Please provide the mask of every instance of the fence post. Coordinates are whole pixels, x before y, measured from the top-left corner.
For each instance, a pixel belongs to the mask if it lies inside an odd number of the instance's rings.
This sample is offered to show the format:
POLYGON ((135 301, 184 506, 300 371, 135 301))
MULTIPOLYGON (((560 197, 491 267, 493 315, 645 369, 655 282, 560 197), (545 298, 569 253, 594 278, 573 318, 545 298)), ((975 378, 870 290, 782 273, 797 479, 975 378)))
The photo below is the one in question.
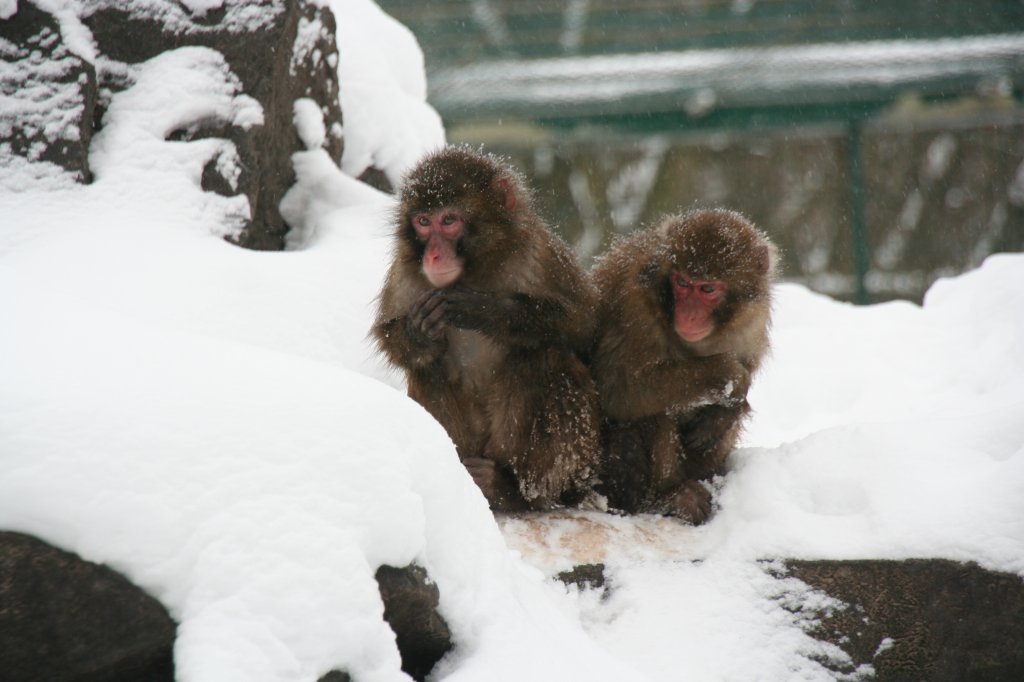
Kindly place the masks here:
POLYGON ((854 119, 848 124, 849 167, 851 231, 855 278, 855 302, 860 305, 870 304, 870 296, 867 289, 866 280, 870 263, 870 257, 864 211, 865 200, 864 195, 861 143, 861 121, 854 119))

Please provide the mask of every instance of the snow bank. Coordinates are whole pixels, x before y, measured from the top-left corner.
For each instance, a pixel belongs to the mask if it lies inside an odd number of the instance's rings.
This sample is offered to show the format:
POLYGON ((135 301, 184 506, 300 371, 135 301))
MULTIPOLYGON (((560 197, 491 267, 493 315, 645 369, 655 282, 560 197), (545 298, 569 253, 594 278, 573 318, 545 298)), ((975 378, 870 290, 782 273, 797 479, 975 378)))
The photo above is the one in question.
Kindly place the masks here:
POLYGON ((1024 258, 1018 254, 991 256, 979 270, 934 284, 921 307, 899 302, 862 308, 841 305, 795 286, 779 286, 772 357, 750 398, 756 413, 744 441, 748 446, 733 457, 734 471, 720 497, 722 511, 709 530, 708 546, 754 555, 847 558, 933 556, 976 561, 990 568, 1024 574, 1024 398, 1019 390, 1024 383, 1024 258))

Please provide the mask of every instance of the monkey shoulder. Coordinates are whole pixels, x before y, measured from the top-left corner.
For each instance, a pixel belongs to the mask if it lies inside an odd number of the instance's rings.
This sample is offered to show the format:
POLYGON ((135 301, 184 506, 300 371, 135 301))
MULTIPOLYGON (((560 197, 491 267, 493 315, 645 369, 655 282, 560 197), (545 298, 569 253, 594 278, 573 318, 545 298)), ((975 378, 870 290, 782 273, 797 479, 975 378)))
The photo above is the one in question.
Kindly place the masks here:
POLYGON ((410 267, 396 259, 392 263, 387 272, 380 292, 377 298, 377 322, 382 322, 405 315, 420 296, 431 287, 418 268, 410 267))
POLYGON ((538 239, 533 242, 535 247, 530 254, 537 269, 543 276, 548 286, 555 286, 569 294, 576 295, 593 295, 592 285, 571 247, 561 238, 546 227, 538 227, 538 239))
POLYGON ((510 293, 538 300, 546 300, 558 305, 564 313, 562 323, 569 330, 581 330, 569 336, 580 337, 572 345, 587 345, 592 334, 596 303, 598 298, 596 289, 567 243, 543 225, 536 225, 531 231, 532 238, 525 241, 525 245, 509 255, 495 279, 504 283, 510 293))

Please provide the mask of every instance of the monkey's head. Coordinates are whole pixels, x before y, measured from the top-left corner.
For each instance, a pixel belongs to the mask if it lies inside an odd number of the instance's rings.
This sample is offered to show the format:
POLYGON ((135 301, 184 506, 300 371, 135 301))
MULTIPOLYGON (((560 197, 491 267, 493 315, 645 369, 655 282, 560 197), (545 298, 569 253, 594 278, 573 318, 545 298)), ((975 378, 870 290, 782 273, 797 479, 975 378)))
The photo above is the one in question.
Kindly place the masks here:
POLYGON ((432 286, 442 288, 450 286, 463 277, 468 268, 479 268, 509 253, 519 241, 516 235, 520 212, 527 209, 525 185, 517 172, 496 157, 483 154, 462 146, 452 146, 428 155, 406 175, 400 191, 400 202, 397 220, 399 242, 408 246, 405 257, 420 264, 423 273, 432 286))
POLYGON ((667 218, 656 228, 666 248, 667 265, 664 269, 663 297, 671 312, 675 331, 685 343, 699 343, 726 327, 736 316, 756 302, 767 301, 777 259, 776 249, 766 236, 739 214, 725 210, 701 210, 667 218))

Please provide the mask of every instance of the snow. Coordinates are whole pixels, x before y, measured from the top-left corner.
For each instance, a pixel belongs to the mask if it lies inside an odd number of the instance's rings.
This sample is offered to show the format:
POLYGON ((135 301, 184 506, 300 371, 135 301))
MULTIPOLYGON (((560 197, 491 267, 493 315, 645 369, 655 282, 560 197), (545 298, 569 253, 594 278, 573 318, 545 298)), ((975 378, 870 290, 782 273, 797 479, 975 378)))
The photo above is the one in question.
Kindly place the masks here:
POLYGON ((323 146, 327 135, 322 113, 319 106, 313 99, 301 98, 294 103, 294 123, 299 136, 307 150, 313 150, 323 146))
MULTIPOLYGON (((132 0, 131 9, 133 16, 145 18, 160 22, 166 31, 177 33, 202 33, 206 28, 203 22, 209 12, 221 13, 217 22, 217 28, 240 34, 258 31, 272 25, 276 17, 285 10, 285 0, 174 0, 132 0)), ((81 3, 74 0, 44 0, 48 3, 61 3, 73 7, 76 14, 83 12, 91 13, 104 8, 124 9, 124 3, 120 0, 92 0, 88 3, 81 3)))
POLYGON ((422 51, 411 32, 377 7, 371 0, 330 0, 329 4, 337 20, 338 70, 345 134, 342 171, 356 178, 371 166, 383 170, 394 187, 398 185, 404 172, 418 160, 418 151, 424 144, 433 148, 443 146, 445 139, 440 117, 426 102, 426 82, 422 51))
MULTIPOLYGON (((649 515, 630 519, 590 511, 494 520, 442 429, 403 393, 401 378, 384 368, 366 337, 389 252, 392 199, 338 171, 318 143, 325 131, 316 106, 297 101, 294 124, 308 149, 293 156, 298 181, 281 205, 297 236, 285 253, 247 252, 220 239, 246 200, 203 193, 198 183, 206 160, 233 151, 226 140, 164 141, 166 133, 215 115, 243 126, 259 120, 258 106, 241 93, 217 52, 186 47, 143 64, 135 87, 114 96, 92 148, 93 185, 52 184, 13 164, 0 191, 0 469, 0 528, 25 532, 119 570, 163 602, 179 624, 175 655, 179 681, 313 680, 332 668, 349 670, 358 682, 405 679, 372 574, 380 564, 420 563, 436 583, 457 646, 433 675, 433 680, 674 680, 834 679, 821 661, 845 661, 845 654, 810 637, 805 628, 822 610, 841 606, 784 573, 778 558, 941 557, 1024 574, 1024 255, 993 255, 979 269, 934 285, 921 308, 905 302, 854 308, 789 284, 777 285, 772 355, 750 394, 755 413, 728 475, 716 483, 718 512, 699 529, 649 515), (578 563, 604 561, 610 592, 565 587, 548 577, 578 563)), ((365 52, 347 51, 338 69, 391 74, 362 84, 364 117, 354 124, 346 107, 346 148, 363 146, 389 174, 444 140, 431 125, 422 125, 422 57, 413 43, 396 43, 386 61, 371 47, 398 29, 369 2, 349 2, 338 28, 362 36, 365 52)))

